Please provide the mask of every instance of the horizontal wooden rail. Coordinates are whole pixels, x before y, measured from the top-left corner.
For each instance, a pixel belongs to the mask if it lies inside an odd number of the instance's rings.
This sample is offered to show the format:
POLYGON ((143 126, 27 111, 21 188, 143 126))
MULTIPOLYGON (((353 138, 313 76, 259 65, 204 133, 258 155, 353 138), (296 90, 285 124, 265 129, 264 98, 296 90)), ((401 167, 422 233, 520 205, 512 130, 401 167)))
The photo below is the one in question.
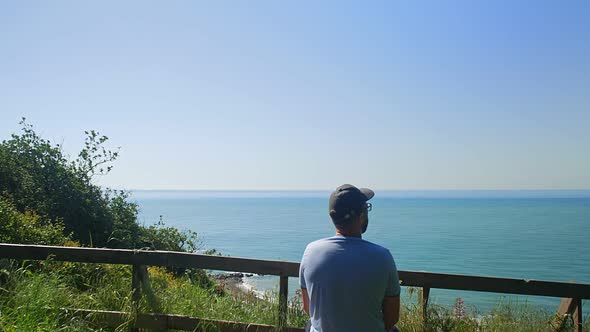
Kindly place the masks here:
POLYGON ((6 244, 0 244, 0 258, 45 260, 50 256, 53 260, 61 261, 114 264, 185 267, 229 271, 235 271, 267 275, 288 276, 298 276, 299 264, 290 262, 205 255, 177 252, 118 249, 94 248, 64 247, 32 245, 6 244))
MULTIPOLYGON (((79 317, 91 321, 96 321, 102 326, 106 326, 115 328, 127 323, 130 327, 155 330, 165 330, 170 329, 188 331, 202 330, 207 331, 244 332, 276 332, 276 327, 271 325, 257 324, 251 324, 238 322, 206 319, 193 317, 182 315, 160 314, 139 314, 133 315, 127 312, 96 310, 78 309, 60 308, 59 311, 65 315, 79 317)), ((305 329, 289 327, 284 330, 286 332, 304 332, 305 329)))
MULTIPOLYGON (((0 244, 0 258, 27 259, 43 260, 49 257, 58 261, 117 264, 187 267, 217 270, 246 272, 251 273, 289 277, 298 277, 299 263, 294 262, 226 257, 174 252, 93 248, 62 247, 10 244, 0 244)), ((590 284, 583 284, 547 281, 448 274, 400 270, 399 275, 402 286, 407 286, 500 293, 586 299, 590 299, 590 284)))
POLYGON ((584 299, 590 299, 590 284, 581 284, 561 282, 532 280, 508 278, 488 277, 465 275, 448 274, 424 272, 408 271, 399 271, 399 276, 402 286, 408 286, 447 289, 487 292, 528 295, 532 295, 556 297, 572 297, 584 299))

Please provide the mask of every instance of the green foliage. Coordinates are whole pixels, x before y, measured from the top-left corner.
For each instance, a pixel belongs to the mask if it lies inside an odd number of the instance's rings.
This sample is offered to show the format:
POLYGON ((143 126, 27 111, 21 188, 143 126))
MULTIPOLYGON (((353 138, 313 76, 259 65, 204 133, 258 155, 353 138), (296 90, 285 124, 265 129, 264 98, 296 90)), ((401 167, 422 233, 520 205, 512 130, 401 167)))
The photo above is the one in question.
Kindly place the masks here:
MULTIPOLYGON (((72 234, 73 238, 85 244, 93 243, 98 246, 104 246, 113 230, 114 220, 111 209, 112 202, 109 195, 105 195, 102 189, 90 181, 95 174, 106 174, 110 168, 109 164, 117 157, 117 153, 113 153, 102 147, 108 138, 93 131, 88 133, 85 145, 76 161, 69 162, 63 154, 59 144, 54 145, 48 140, 42 138, 35 133, 32 126, 22 119, 22 135, 13 134, 11 138, 0 143, 0 196, 9 197, 19 211, 34 211, 45 220, 62 221, 66 232, 72 234)), ((134 210, 133 204, 127 203, 129 209, 134 210)))
POLYGON ((75 160, 70 161, 65 157, 59 144, 54 144, 38 135, 31 124, 21 121, 22 133, 0 143, 0 214, 3 222, 0 226, 0 240, 7 242, 38 244, 61 244, 69 237, 87 246, 121 248, 140 248, 156 250, 181 251, 193 252, 199 249, 196 233, 165 226, 162 220, 148 228, 137 224, 138 205, 129 201, 129 192, 104 189, 93 183, 93 179, 97 176, 108 174, 112 169, 112 164, 117 158, 120 152, 108 150, 105 146, 109 138, 94 130, 86 131, 85 144, 75 160))
MULTIPOLYGON (((427 317, 426 323, 424 322, 420 302, 421 295, 415 289, 409 288, 409 298, 403 301, 400 320, 397 326, 401 331, 420 332, 461 332, 484 331, 527 331, 531 332, 544 331, 555 331, 554 313, 548 312, 538 307, 525 303, 510 302, 500 303, 487 314, 482 314, 474 307, 465 307, 461 299, 457 299, 455 306, 451 309, 435 304, 428 304, 427 317), (414 295, 418 295, 415 300, 414 295)), ((559 331, 574 331, 571 317, 559 331)), ((584 330, 590 328, 590 322, 585 318, 584 323, 584 330)))
MULTIPOLYGON (((65 263, 49 260, 40 263, 41 267, 29 265, 17 266, 8 264, 4 269, 0 269, 0 331, 112 331, 113 329, 102 328, 94 324, 89 320, 66 314, 57 310, 51 310, 58 308, 80 308, 125 311, 129 312, 132 308, 130 283, 131 275, 130 267, 123 266, 73 263, 65 263), (80 280, 86 280, 83 288, 78 287, 80 280)), ((114 331, 127 331, 123 327, 114 331)))
MULTIPOLYGON (((527 303, 509 302, 501 303, 481 320, 481 324, 486 330, 497 331, 504 330, 535 331, 547 330, 552 324, 554 313, 549 313, 534 306, 527 303)), ((563 331, 573 331, 573 326, 571 320, 564 325, 563 331)))
MULTIPOLYGON (((110 266, 99 267, 94 264, 64 263, 45 261, 43 269, 17 268, 10 268, 3 270, 5 274, 4 281, 0 283, 0 331, 88 331, 99 328, 90 322, 80 321, 47 308, 78 308, 132 312, 131 299, 131 272, 128 267, 110 266), (80 290, 77 278, 87 279, 88 284, 80 290), (93 273, 92 269, 101 269, 100 273, 93 273), (90 274, 95 274, 95 278, 86 278, 90 274)), ((264 299, 259 299, 252 293, 247 293, 237 296, 229 296, 215 291, 215 287, 203 287, 194 283, 189 275, 177 276, 164 268, 149 268, 150 281, 154 296, 160 303, 157 311, 144 295, 138 309, 142 312, 160 311, 165 313, 190 315, 197 317, 276 325, 278 317, 278 302, 276 294, 268 293, 264 299)), ((300 325, 305 323, 306 319, 300 308, 293 308, 290 313, 290 325, 297 321, 300 325)))
POLYGON ((9 243, 37 244, 48 245, 62 245, 69 240, 68 236, 64 234, 64 226, 58 221, 51 223, 32 212, 20 213, 8 199, 0 197, 0 242, 9 243))
MULTIPOLYGON (((131 267, 123 265, 101 264, 91 264, 75 262, 70 262, 54 261, 49 259, 40 263, 40 267, 36 269, 39 273, 54 274, 59 276, 69 286, 80 291, 86 291, 93 290, 96 286, 107 282, 111 283, 124 282, 131 279, 131 267)), ((117 301, 120 296, 114 296, 112 300, 117 301)), ((31 271, 33 271, 32 267, 37 265, 31 264, 31 271)))
POLYGON ((140 240, 142 229, 137 223, 138 206, 135 204, 128 201, 129 194, 124 191, 114 191, 108 190, 104 192, 109 204, 110 214, 112 218, 113 226, 113 230, 107 241, 107 246, 114 248, 139 248, 141 245, 140 240))
POLYGON ((84 147, 80 152, 76 161, 72 163, 72 166, 80 176, 85 176, 89 180, 97 175, 106 175, 111 171, 113 166, 109 164, 114 162, 119 155, 118 151, 114 152, 105 148, 103 144, 108 141, 108 137, 105 136, 94 130, 89 131, 85 131, 86 136, 84 147))
POLYGON ((188 230, 179 230, 178 228, 166 226, 166 225, 161 216, 159 221, 155 224, 142 229, 140 238, 144 248, 154 250, 179 251, 196 252, 200 247, 200 243, 196 232, 188 230))
MULTIPOLYGON (((146 227, 137 224, 138 205, 129 201, 129 192, 104 189, 93 183, 94 177, 109 174, 119 153, 108 150, 105 146, 109 138, 93 130, 87 131, 84 146, 75 160, 71 161, 63 155, 61 146, 39 136, 23 117, 22 124, 22 133, 0 143, 0 242, 32 244, 58 245, 69 244, 101 247, 124 248, 139 248, 151 250, 183 251, 194 252, 199 249, 197 233, 166 226, 161 218, 156 224, 146 227)), ((112 274, 116 269, 105 270, 105 265, 92 267, 86 264, 52 262, 51 270, 60 275, 72 286, 79 291, 86 291, 107 275, 119 281, 121 276, 112 274)), ((204 287, 211 287, 212 283, 203 271, 196 269, 171 269, 178 275, 186 275, 197 284, 204 287)), ((122 294, 110 294, 110 299, 120 304, 122 294)), ((39 264, 32 264, 38 269, 39 264)))
POLYGON ((75 296, 67 287, 59 275, 51 274, 36 274, 25 268, 3 272, 9 274, 9 278, 0 289, 0 330, 8 332, 29 331, 94 331, 98 329, 92 329, 87 323, 80 319, 72 317, 64 317, 58 312, 48 308, 55 308, 56 303, 61 307, 70 307, 77 304, 75 296))
MULTIPOLYGON (((68 266, 58 267, 59 262, 45 261, 43 270, 10 266, 0 271, 0 331, 100 331, 99 325, 48 308, 78 308, 132 312, 131 297, 131 272, 129 267, 105 265, 72 263, 68 266), (75 276, 86 279, 87 285, 80 290, 75 276), (96 268, 99 273, 92 272, 96 268)), ((251 293, 239 293, 233 296, 218 292, 214 288, 197 286, 188 275, 178 276, 162 268, 148 268, 152 290, 159 303, 158 311, 170 314, 181 314, 204 318, 276 325, 278 318, 278 302, 276 293, 268 292, 262 300, 251 293)), ((461 332, 482 331, 544 331, 549 330, 551 315, 530 305, 516 303, 500 304, 490 314, 478 315, 474 309, 466 310, 465 315, 457 315, 456 311, 437 305, 429 305, 428 322, 424 324, 419 303, 410 299, 403 302, 401 317, 398 327, 404 332, 445 331, 461 332)), ((288 326, 303 327, 307 321, 306 315, 302 312, 300 299, 298 295, 289 301, 288 326)), ((138 309, 142 312, 155 312, 154 308, 144 295, 138 309)), ((590 321, 587 314, 584 321, 584 330, 590 328, 590 321)), ((571 322, 561 331, 574 331, 571 322)), ((127 326, 121 325, 116 331, 125 331, 127 326)), ((206 326, 198 331, 210 331, 206 326)))

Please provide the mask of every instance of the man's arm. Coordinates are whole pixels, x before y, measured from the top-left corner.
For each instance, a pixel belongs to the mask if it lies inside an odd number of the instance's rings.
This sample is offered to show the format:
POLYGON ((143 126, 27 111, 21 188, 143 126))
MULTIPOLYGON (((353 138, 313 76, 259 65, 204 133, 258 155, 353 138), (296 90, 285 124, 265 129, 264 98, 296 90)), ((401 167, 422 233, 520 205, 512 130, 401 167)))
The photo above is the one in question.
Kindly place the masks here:
POLYGON ((309 298, 308 294, 307 289, 303 288, 300 290, 302 290, 301 295, 302 295, 303 309, 309 317, 309 298))
POLYGON ((392 329, 399 320, 399 296, 386 296, 383 300, 383 323, 385 323, 385 330, 388 331, 392 329))
POLYGON ((387 288, 386 287, 384 299, 382 304, 383 316, 383 320, 387 331, 391 330, 399 320, 400 312, 400 283, 396 265, 391 253, 387 250, 387 258, 389 265, 387 288))
POLYGON ((386 296, 383 301, 383 306, 382 304, 383 312, 383 318, 385 326, 386 331, 388 331, 395 326, 395 324, 399 321, 400 307, 400 296, 386 296))

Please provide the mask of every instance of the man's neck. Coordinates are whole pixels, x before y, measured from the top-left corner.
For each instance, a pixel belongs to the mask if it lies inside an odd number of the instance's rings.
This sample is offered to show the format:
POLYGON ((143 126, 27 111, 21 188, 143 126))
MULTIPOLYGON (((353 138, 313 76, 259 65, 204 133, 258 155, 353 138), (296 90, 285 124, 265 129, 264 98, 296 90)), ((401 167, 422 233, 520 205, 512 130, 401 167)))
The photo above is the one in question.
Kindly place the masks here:
POLYGON ((337 235, 362 238, 362 234, 361 232, 349 231, 344 230, 336 229, 336 235, 337 235))

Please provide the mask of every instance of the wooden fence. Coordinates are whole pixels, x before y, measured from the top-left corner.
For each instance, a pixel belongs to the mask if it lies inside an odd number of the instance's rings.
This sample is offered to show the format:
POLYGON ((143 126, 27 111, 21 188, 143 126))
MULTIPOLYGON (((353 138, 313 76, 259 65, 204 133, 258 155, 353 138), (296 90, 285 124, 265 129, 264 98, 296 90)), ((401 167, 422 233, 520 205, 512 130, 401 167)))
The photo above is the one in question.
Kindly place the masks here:
MULTIPOLYGON (((59 261, 133 265, 132 285, 134 302, 137 303, 141 297, 141 284, 149 282, 145 270, 145 266, 156 266, 194 268, 240 272, 279 276, 279 329, 283 331, 298 332, 303 329, 286 327, 287 315, 288 277, 298 277, 299 263, 293 262, 226 257, 174 252, 93 248, 64 247, 10 244, 0 244, 0 258, 17 259, 44 260, 50 257, 54 260, 59 261)), ((573 314, 572 318, 578 331, 582 330, 582 299, 590 299, 590 284, 584 284, 518 279, 434 273, 412 271, 399 271, 401 286, 422 287, 422 308, 426 320, 426 311, 430 289, 434 288, 528 295, 546 296, 562 298, 562 302, 558 310, 558 315, 573 314)), ((152 314, 137 314, 131 323, 138 328, 193 330, 203 324, 213 324, 223 331, 274 331, 275 327, 268 325, 252 324, 212 320, 176 315, 152 314)), ((106 326, 117 326, 129 319, 128 313, 104 311, 93 311, 75 308, 74 313, 80 315, 93 315, 106 326)))

